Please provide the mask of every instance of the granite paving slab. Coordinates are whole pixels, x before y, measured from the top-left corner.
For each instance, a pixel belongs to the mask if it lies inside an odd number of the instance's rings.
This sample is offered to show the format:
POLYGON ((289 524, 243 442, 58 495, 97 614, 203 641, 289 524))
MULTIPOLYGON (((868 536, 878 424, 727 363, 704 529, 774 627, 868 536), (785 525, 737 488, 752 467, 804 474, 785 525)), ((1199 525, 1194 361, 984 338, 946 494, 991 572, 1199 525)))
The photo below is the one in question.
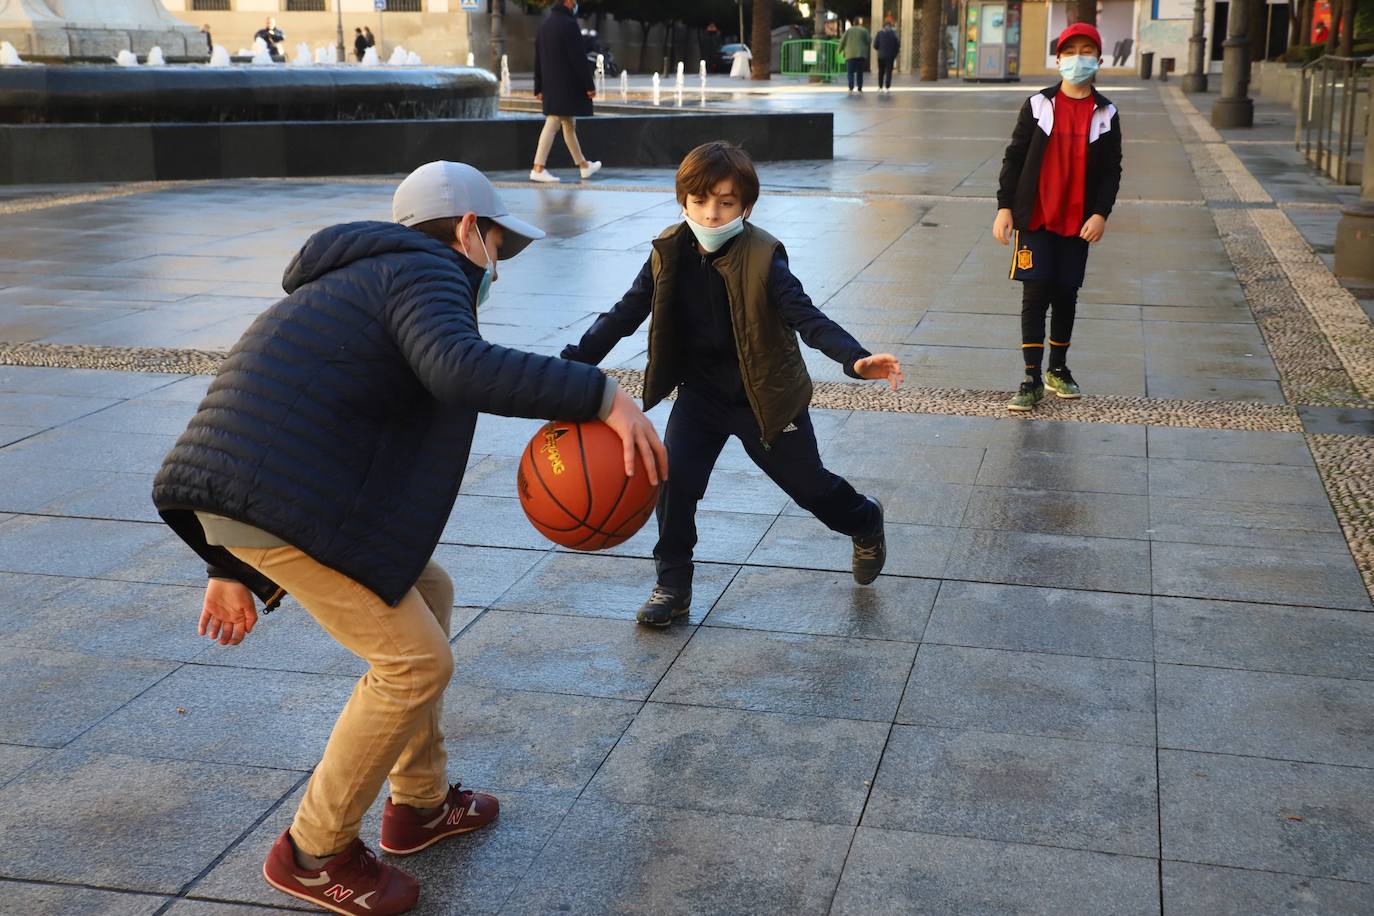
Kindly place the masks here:
POLYGON ((0 681, 6 701, 0 708, 0 742, 57 748, 67 744, 177 668, 176 662, 151 659, 102 658, 75 652, 61 652, 17 646, 0 646, 0 681))
POLYGON ((917 648, 912 643, 705 627, 698 630, 651 696, 653 701, 886 722, 892 721, 917 648))
POLYGON ((89 888, 5 880, 0 880, 0 898, 4 899, 7 912, 29 916, 56 916, 79 913, 83 916, 154 916, 166 902, 166 898, 152 895, 125 893, 89 888))
POLYGON ((627 621, 489 610, 454 642, 455 668, 463 682, 491 688, 522 689, 619 699, 646 700, 689 638, 690 630, 684 626, 655 631, 627 621))
MULTIPOLYGON (((754 550, 773 523, 773 516, 746 512, 725 512, 701 509, 696 516, 698 539, 693 556, 697 563, 738 564, 754 550)), ((651 557, 658 537, 656 520, 651 517, 638 533, 622 544, 604 551, 607 555, 651 557)))
POLYGON ((830 913, 836 916, 883 916, 1015 913, 1027 916, 1061 916, 1065 914, 1112 914, 1116 916, 1147 916, 1160 913, 1156 864, 1145 858, 861 827, 858 831, 830 913))
POLYGON ((1154 748, 1117 745, 1049 738, 906 726, 894 727, 861 824, 865 827, 910 830, 917 826, 923 832, 1150 857, 1158 853, 1154 748))
MULTIPOLYGON (((62 576, 92 577, 114 571, 127 572, 148 555, 149 547, 167 542, 170 533, 165 526, 141 523, 31 516, 20 516, 6 522, 5 536, 0 542, 0 571, 32 573, 62 576)), ((188 565, 194 564, 194 554, 182 545, 183 556, 188 565)), ((205 582, 202 563, 198 582, 205 582)))
MULTIPOLYGON (((631 620, 656 583, 655 565, 652 560, 595 554, 558 552, 547 555, 523 578, 502 595, 492 606, 505 610, 612 618, 619 620, 631 620)), ((738 571, 740 567, 704 563, 696 565, 692 583, 692 608, 688 619, 695 624, 704 618, 738 571)))
MULTIPOLYGON (((497 794, 502 806, 498 820, 482 830, 449 840, 417 855, 400 858, 385 856, 386 861, 411 873, 421 882, 421 897, 416 916, 437 916, 455 913, 494 914, 567 813, 573 801, 567 797, 542 793, 520 793, 503 790, 497 794)), ((289 826, 304 790, 300 787, 188 891, 189 896, 270 906, 301 906, 299 902, 275 890, 262 879, 262 863, 276 838, 289 826)), ((364 817, 360 836, 374 849, 379 833, 384 798, 379 798, 364 817)))
POLYGON ((953 538, 945 573, 946 578, 1010 584, 1148 594, 1150 590, 1150 546, 1146 541, 976 529, 958 531, 953 538))
POLYGON ((961 527, 1100 537, 1143 539, 1149 537, 1149 501, 1147 496, 978 486, 973 488, 961 527))
POLYGON ((1174 748, 1352 766, 1368 766, 1374 762, 1374 682, 1288 674, 1160 665, 1158 671, 1160 745, 1174 748))
POLYGON ((0 743, 0 787, 14 779, 29 767, 54 752, 49 749, 11 744, 0 743))
POLYGON ((1141 495, 1148 493, 1146 461, 1136 457, 1105 455, 1081 455, 1067 461, 1063 454, 1050 452, 1039 453, 1022 449, 989 448, 978 471, 977 482, 979 486, 1141 495))
POLYGON ((1151 554, 1153 590, 1156 595, 1205 598, 1358 610, 1370 610, 1370 599, 1348 552, 1295 551, 1272 548, 1259 549, 1155 542, 1151 554))
POLYGON ((1374 680, 1374 616, 1359 612, 1162 597, 1153 598, 1156 658, 1162 663, 1207 666, 1374 680))
POLYGON ((715 605, 706 621, 709 626, 905 641, 919 641, 940 585, 936 580, 881 577, 871 588, 856 588, 849 573, 749 567, 739 573, 715 605), (809 600, 797 601, 798 590, 807 595, 809 600))
POLYGON ((110 658, 139 657, 187 661, 203 652, 209 642, 195 633, 204 595, 202 589, 89 579, 69 579, 58 577, 34 577, 45 589, 29 598, 0 582, 0 606, 11 611, 0 617, 0 645, 79 653, 110 658))
POLYGON ((194 878, 300 780, 300 774, 235 765, 232 779, 225 779, 225 767, 185 761, 152 759, 114 753, 64 751, 27 771, 0 790, 0 842, 7 852, 0 862, 0 876, 172 894, 194 878))
POLYGON ((534 551, 439 544, 431 558, 448 573, 454 585, 456 606, 489 607, 509 588, 545 557, 546 550, 534 551))
POLYGON ((1149 537, 1153 540, 1224 546, 1249 547, 1340 553, 1347 550, 1345 538, 1330 505, 1312 505, 1152 496, 1149 501, 1150 519, 1149 537))
POLYGON ((1330 503, 1314 467, 1290 467, 1281 465, 1151 458, 1149 462, 1149 492, 1151 496, 1163 497, 1215 499, 1326 506, 1330 503))
POLYGON ((508 900, 502 912, 514 914, 542 914, 552 912, 644 914, 691 912, 744 916, 818 916, 827 912, 853 833, 854 828, 733 815, 584 801, 576 806, 508 900))
POLYGON ((652 702, 646 705, 599 771, 582 798, 600 798, 627 804, 643 804, 832 824, 857 824, 887 738, 888 726, 883 723, 684 706, 652 702))
POLYGON ((1374 911, 1374 885, 1280 874, 1255 870, 1196 865, 1165 860, 1162 864, 1162 893, 1167 913, 1183 916, 1358 916, 1374 911))
MULTIPOLYGON (((792 567, 801 569, 847 571, 852 569, 852 538, 829 530, 813 517, 784 516, 777 519, 747 559, 752 566, 792 567)), ((938 578, 942 575, 957 529, 928 526, 885 523, 887 557, 883 575, 938 578)))
POLYGON ((523 792, 578 793, 588 784, 640 709, 636 702, 514 690, 495 690, 467 685, 460 670, 445 694, 442 727, 447 739, 450 774, 468 785, 523 792))
POLYGON ((80 745, 94 750, 115 747, 135 755, 171 758, 209 763, 307 771, 318 761, 334 722, 354 688, 354 678, 279 671, 266 678, 260 671, 216 666, 186 665, 103 721, 80 739, 80 745))
POLYGON ((1159 751, 1159 779, 1162 850, 1165 859, 1308 876, 1374 883, 1374 770, 1170 750, 1159 751))
POLYGON ((1155 686, 1150 663, 926 644, 921 647, 897 716, 898 723, 1155 746, 1155 686))
POLYGON ((1283 465, 1299 467, 1312 467, 1312 457, 1301 435, 1293 433, 1257 432, 1234 430, 1207 430, 1164 427, 1148 427, 1149 457, 1159 458, 1283 465))

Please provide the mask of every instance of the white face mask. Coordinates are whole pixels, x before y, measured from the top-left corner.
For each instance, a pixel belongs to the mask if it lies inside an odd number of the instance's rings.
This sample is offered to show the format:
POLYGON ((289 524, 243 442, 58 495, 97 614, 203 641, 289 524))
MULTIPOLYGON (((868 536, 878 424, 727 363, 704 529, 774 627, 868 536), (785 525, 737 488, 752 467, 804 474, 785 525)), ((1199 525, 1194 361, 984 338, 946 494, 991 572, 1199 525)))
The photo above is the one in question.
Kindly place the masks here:
POLYGON ((692 220, 684 211, 683 218, 696 238, 698 243, 703 250, 709 253, 717 251, 728 241, 742 232, 744 227, 744 215, 728 223, 718 227, 707 227, 692 220))

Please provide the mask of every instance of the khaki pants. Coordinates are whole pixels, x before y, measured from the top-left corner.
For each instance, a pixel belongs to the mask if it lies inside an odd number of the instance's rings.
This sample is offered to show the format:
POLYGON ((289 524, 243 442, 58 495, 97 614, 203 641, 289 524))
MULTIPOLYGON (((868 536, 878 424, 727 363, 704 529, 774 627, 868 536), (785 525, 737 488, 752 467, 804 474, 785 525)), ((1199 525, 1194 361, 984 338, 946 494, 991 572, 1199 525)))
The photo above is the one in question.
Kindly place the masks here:
POLYGON ((448 575, 431 560, 415 585, 394 608, 352 579, 322 565, 292 546, 273 548, 229 548, 230 552, 283 587, 333 638, 370 665, 339 716, 290 829, 297 847, 307 855, 324 856, 338 852, 358 836, 362 817, 376 799, 385 780, 389 778, 393 802, 420 807, 441 805, 448 791, 444 737, 441 730, 442 697, 452 675, 453 661, 448 639, 454 588, 448 575))
POLYGON ((564 140, 575 164, 579 166, 586 161, 577 138, 574 117, 546 116, 546 122, 539 137, 535 159, 535 164, 542 167, 546 165, 555 139, 561 126, 564 140))

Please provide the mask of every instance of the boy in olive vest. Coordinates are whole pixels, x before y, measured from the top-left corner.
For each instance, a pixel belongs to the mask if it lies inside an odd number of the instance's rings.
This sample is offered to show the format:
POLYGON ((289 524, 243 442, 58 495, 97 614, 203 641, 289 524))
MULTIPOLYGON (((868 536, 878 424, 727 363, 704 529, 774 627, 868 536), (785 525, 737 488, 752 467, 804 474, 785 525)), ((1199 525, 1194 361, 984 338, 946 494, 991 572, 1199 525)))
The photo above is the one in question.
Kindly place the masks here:
POLYGON ((903 380, 898 359, 890 354, 871 354, 814 305, 790 270, 782 243, 745 220, 759 197, 759 180, 749 154, 735 145, 717 140, 694 149, 682 162, 676 176, 676 197, 684 209, 683 221, 662 232, 629 292, 608 312, 601 315, 576 345, 565 348, 562 357, 595 365, 621 340, 650 318, 647 367, 644 376, 644 403, 647 410, 678 388, 665 437, 673 472, 661 486, 657 508, 659 539, 654 551, 658 582, 636 617, 642 625, 665 626, 689 611, 696 531, 695 512, 721 450, 731 435, 738 436, 751 459, 795 501, 830 528, 853 538, 852 572, 857 583, 870 584, 886 562, 882 506, 823 467, 808 410, 812 389, 796 337, 841 363, 850 377, 889 381, 894 391, 903 380))

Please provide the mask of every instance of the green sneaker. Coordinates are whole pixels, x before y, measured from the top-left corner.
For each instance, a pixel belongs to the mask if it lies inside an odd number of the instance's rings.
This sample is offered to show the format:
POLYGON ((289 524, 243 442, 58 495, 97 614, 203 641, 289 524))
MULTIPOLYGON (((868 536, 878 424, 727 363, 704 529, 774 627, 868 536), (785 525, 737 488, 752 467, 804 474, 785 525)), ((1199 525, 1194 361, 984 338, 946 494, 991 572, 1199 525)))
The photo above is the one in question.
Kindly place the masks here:
POLYGON ((1017 392, 1007 404, 1007 409, 1011 411, 1024 412, 1030 411, 1044 398, 1044 385, 1036 382, 1031 376, 1026 376, 1017 392))
POLYGON ((1081 390, 1074 379, 1070 371, 1066 368, 1047 370, 1044 376, 1045 386, 1053 391, 1058 398, 1065 399, 1081 399, 1081 390))

